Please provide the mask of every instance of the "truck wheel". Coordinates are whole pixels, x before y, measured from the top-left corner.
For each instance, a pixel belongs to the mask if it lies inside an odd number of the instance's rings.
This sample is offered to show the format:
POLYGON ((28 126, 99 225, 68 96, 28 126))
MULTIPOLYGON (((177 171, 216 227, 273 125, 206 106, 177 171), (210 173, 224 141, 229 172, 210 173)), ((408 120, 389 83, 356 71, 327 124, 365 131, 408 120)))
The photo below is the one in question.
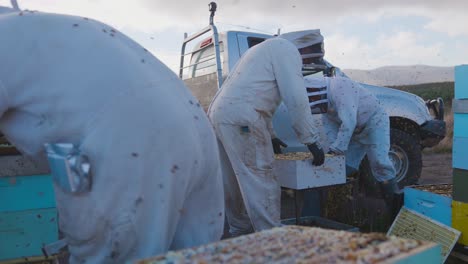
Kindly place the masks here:
POLYGON ((391 128, 390 134, 391 144, 389 155, 391 160, 394 165, 396 173, 396 178, 401 188, 408 185, 416 184, 421 175, 422 167, 422 156, 420 142, 417 136, 412 135, 399 129, 391 128))
MULTIPOLYGON (((389 156, 395 168, 397 180, 401 189, 405 186, 416 184, 421 174, 422 166, 422 160, 421 147, 417 138, 418 137, 398 129, 391 128, 391 145, 389 153, 389 156)), ((359 186, 360 192, 364 193, 367 197, 381 197, 380 188, 378 183, 373 176, 369 163, 366 156, 360 164, 358 180, 359 178, 359 186)))

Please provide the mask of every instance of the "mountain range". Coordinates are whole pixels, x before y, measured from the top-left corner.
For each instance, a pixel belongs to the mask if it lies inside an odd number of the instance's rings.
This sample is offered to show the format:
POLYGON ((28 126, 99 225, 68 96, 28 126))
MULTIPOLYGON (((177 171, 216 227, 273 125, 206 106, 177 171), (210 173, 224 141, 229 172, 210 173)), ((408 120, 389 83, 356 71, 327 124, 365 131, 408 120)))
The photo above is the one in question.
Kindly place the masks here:
POLYGON ((421 65, 413 65, 411 66, 386 66, 370 70, 344 69, 343 72, 347 74, 352 79, 356 81, 368 84, 382 86, 389 86, 408 85, 443 82, 454 82, 454 67, 444 67, 421 65))

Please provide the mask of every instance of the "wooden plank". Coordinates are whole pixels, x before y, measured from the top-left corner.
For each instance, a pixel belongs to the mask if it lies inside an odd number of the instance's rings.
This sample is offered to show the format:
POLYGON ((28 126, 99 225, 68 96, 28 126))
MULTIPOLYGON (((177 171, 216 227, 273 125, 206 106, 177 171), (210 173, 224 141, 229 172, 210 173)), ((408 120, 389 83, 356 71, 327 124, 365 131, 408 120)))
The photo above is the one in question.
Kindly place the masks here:
MULTIPOLYGON (((36 256, 34 257, 27 257, 15 259, 12 259, 0 262, 2 264, 54 264, 63 263, 58 261, 60 261, 60 256, 51 256, 47 257, 43 256, 36 256)), ((68 259, 68 258, 69 257, 65 258, 68 259)), ((63 262, 66 263, 68 262, 63 262)))
POLYGON ((455 167, 453 170, 453 198, 454 200, 463 202, 468 203, 468 193, 467 189, 468 183, 468 170, 456 169, 455 167))
POLYGON ((464 254, 458 252, 452 251, 453 252, 449 255, 454 258, 455 258, 460 261, 463 261, 463 263, 468 263, 468 255, 464 255, 464 254))
POLYGON ((455 99, 468 99, 468 65, 461 65, 455 67, 455 99))
POLYGON ((32 175, 47 174, 49 173, 48 164, 38 164, 29 159, 24 156, 20 155, 10 155, 8 156, 0 156, 0 177, 11 176, 19 176, 32 175))
POLYGON ((453 141, 453 151, 452 160, 453 168, 468 170, 468 137, 458 137, 454 136, 453 141))
POLYGON ((452 225, 453 227, 461 232, 461 237, 460 235, 459 243, 464 244, 462 245, 468 246, 468 203, 453 200, 452 205, 452 225))

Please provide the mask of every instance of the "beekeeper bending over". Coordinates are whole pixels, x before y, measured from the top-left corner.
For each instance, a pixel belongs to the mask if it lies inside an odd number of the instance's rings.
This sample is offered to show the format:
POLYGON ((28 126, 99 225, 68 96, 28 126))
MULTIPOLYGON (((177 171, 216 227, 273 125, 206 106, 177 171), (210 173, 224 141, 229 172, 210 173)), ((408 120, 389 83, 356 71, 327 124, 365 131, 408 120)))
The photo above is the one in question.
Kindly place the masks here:
MULTIPOLYGON (((358 169, 361 162, 366 154, 369 161, 372 172, 375 178, 380 184, 385 198, 393 204, 394 194, 400 193, 395 176, 395 171, 392 163, 389 158, 390 138, 390 133, 389 118, 387 114, 376 97, 363 88, 357 83, 346 77, 314 77, 305 76, 305 85, 310 96, 311 95, 328 94, 328 111, 322 116, 323 123, 328 137, 332 143, 329 147, 329 151, 334 154, 346 154, 346 164, 356 170, 358 169)), ((323 104, 311 103, 312 108, 323 107, 323 104)))
POLYGON ((35 12, 7 10, 3 8, 0 17, 0 34, 2 38, 0 49, 0 130, 22 153, 46 163, 44 144, 46 144, 53 180, 61 230, 68 245, 71 263, 121 263, 162 253, 170 249, 177 249, 214 241, 220 238, 224 221, 222 181, 215 135, 208 120, 194 98, 174 73, 143 48, 110 26, 85 18, 35 12))
POLYGON ((281 101, 285 104, 293 121, 292 125, 300 141, 307 146, 314 156, 313 165, 321 165, 324 161, 324 154, 322 149, 317 141, 318 137, 312 120, 304 86, 304 82, 301 71, 302 63, 298 49, 308 45, 307 38, 316 31, 291 34, 266 40, 250 49, 245 53, 229 75, 209 108, 209 117, 214 126, 219 140, 224 147, 222 161, 226 202, 226 211, 232 236, 270 228, 280 225, 280 187, 277 178, 273 176, 272 167, 274 159, 272 141, 276 137, 272 127, 272 117, 281 101))

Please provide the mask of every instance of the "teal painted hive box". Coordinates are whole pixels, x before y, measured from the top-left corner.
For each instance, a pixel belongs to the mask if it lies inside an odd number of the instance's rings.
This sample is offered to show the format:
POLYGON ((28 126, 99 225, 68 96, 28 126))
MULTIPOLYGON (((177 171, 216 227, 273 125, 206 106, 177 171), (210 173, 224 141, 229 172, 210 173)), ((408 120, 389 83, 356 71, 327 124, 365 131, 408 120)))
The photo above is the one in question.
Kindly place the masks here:
POLYGON ((468 100, 468 65, 462 65, 455 67, 455 98, 453 102, 454 122, 453 147, 453 168, 468 170, 468 100))
POLYGON ((46 244, 54 242, 58 240, 58 222, 52 180, 50 176, 32 166, 20 156, 1 156, 0 162, 0 261, 28 257, 43 256, 42 247, 46 244), (31 174, 34 172, 42 172, 42 174, 31 174))
POLYGON ((404 205, 405 207, 428 217, 447 226, 452 227, 452 199, 453 185, 449 184, 438 184, 436 185, 425 185, 405 187, 404 190, 404 205))

